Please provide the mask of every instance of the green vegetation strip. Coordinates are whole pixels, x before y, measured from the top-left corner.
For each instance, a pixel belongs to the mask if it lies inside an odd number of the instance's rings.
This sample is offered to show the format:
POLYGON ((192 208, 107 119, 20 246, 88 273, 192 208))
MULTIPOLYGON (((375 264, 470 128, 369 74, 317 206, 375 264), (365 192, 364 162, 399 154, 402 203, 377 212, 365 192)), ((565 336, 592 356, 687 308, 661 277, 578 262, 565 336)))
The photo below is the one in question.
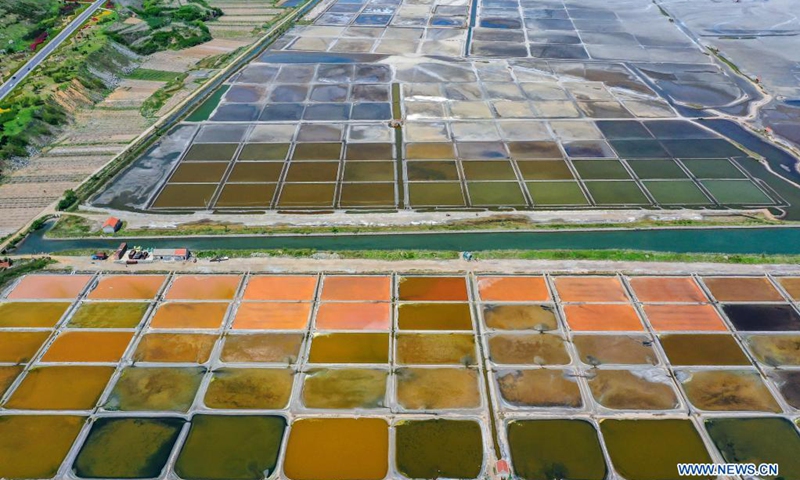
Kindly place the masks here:
POLYGON ((137 80, 141 80, 163 82, 171 82, 183 74, 175 72, 142 68, 138 68, 127 74, 126 78, 137 80))

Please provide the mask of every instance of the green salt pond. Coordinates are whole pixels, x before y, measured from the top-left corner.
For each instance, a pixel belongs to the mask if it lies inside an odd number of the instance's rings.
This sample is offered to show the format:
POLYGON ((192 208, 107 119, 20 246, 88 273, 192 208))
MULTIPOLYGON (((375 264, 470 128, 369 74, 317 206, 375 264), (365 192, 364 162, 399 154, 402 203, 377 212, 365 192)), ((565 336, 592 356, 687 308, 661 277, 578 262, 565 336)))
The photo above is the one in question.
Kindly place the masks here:
POLYGON ((214 371, 212 379, 205 396, 204 402, 207 407, 215 409, 280 409, 285 407, 289 400, 293 383, 293 371, 288 369, 270 369, 262 368, 244 369, 226 368, 214 371))
POLYGON ((376 408, 385 405, 386 387, 388 372, 383 370, 357 369, 321 369, 308 372, 304 384, 302 395, 305 406, 309 408, 333 409, 376 408))
POLYGON ((21 415, 11 415, 9 416, 0 416, 0 478, 50 478, 54 477, 81 429, 86 418, 77 416, 21 415))
POLYGON ((395 425, 395 437, 397 469, 408 478, 421 479, 454 478, 467 479, 477 477, 481 472, 483 460, 483 449, 481 429, 477 422, 438 419, 418 421, 401 421, 395 425))
POLYGON ((150 368, 130 367, 125 369, 113 389, 104 407, 109 410, 136 411, 175 411, 184 412, 188 410, 192 404, 205 372, 204 368, 150 368))
POLYGON ((150 304, 141 302, 88 302, 82 304, 69 320, 69 327, 76 328, 135 328, 141 321, 150 304))

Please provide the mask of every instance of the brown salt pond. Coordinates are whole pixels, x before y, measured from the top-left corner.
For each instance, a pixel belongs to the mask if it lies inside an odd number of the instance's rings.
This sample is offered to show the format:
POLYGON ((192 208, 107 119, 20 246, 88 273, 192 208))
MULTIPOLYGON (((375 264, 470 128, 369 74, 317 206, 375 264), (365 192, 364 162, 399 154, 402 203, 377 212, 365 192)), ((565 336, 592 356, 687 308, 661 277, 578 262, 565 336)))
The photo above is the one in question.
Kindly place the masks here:
POLYGON ((689 400, 697 409, 709 411, 762 411, 779 413, 781 409, 755 370, 698 370, 680 372, 678 376, 689 400))
POLYGON ((118 362, 124 354, 134 334, 129 332, 68 331, 60 334, 48 348, 40 361, 44 362, 118 362))
POLYGON ((679 403, 676 394, 671 385, 670 377, 665 370, 651 368, 636 370, 594 370, 588 374, 589 378, 588 383, 594 398, 599 404, 609 409, 622 410, 670 410, 678 407, 679 403))
POLYGON ((585 276, 581 277, 555 277, 555 286, 561 300, 565 302, 629 302, 628 296, 618 278, 614 277, 598 277, 585 276))
POLYGON ((198 367, 188 368, 179 368, 157 367, 152 368, 134 367, 128 367, 123 370, 121 375, 104 406, 108 410, 135 411, 167 411, 186 412, 191 406, 206 370, 198 367))
POLYGON ((642 335, 573 335, 572 341, 576 348, 582 362, 589 365, 613 364, 626 365, 654 365, 658 364, 658 358, 652 345, 652 341, 649 337, 642 335))
POLYGON ((41 410, 88 410, 93 409, 115 369, 111 367, 77 366, 60 366, 56 367, 38 367, 30 370, 3 407, 10 409, 41 410))
POLYGON ((74 328, 135 328, 140 324, 150 304, 143 302, 83 302, 77 310, 71 317, 68 326, 74 328))
POLYGON ((780 277, 776 279, 781 286, 792 299, 796 301, 800 301, 800 277, 780 277))
POLYGON ((218 329, 223 323, 229 304, 221 302, 168 302, 160 305, 149 326, 155 329, 218 329))
POLYGON ((745 344, 757 359, 761 363, 773 366, 780 366, 784 365, 793 366, 800 366, 800 335, 749 335, 744 337, 745 344))
POLYGON ((654 330, 662 332, 675 331, 728 331, 720 316, 712 305, 704 304, 702 305, 644 305, 643 309, 649 322, 654 330))
POLYGON ((193 334, 164 334, 147 334, 142 337, 133 356, 133 360, 137 362, 195 363, 206 363, 217 339, 217 335, 193 334))
POLYGON ((722 302, 737 302, 784 301, 783 297, 767 278, 763 277, 704 277, 703 281, 716 300, 722 302))
POLYGON ((90 275, 31 275, 23 277, 10 293, 7 298, 12 300, 21 299, 74 299, 81 293, 89 281, 93 277, 90 275))
POLYGON ((630 284, 639 301, 647 303, 701 303, 709 301, 703 292, 692 277, 634 277, 629 279, 630 284))
POLYGON ((249 278, 243 297, 244 300, 298 301, 309 301, 313 299, 316 290, 317 276, 291 275, 293 276, 253 276, 249 278))
POLYGON ((563 306, 567 324, 575 331, 642 331, 643 327, 635 310, 631 305, 607 304, 586 304, 582 305, 567 305, 563 306))
POLYGON ((391 277, 387 276, 326 276, 324 279, 321 297, 321 301, 391 301, 391 277))
POLYGON ((404 330, 472 330, 471 310, 469 303, 412 303, 408 304, 401 304, 398 308, 398 328, 404 330))
POLYGON ((88 295, 88 299, 120 300, 147 299, 153 299, 159 291, 166 277, 161 275, 119 275, 115 276, 106 276, 101 278, 97 285, 88 295))
POLYGON ((403 408, 411 410, 429 410, 478 408, 481 403, 478 372, 472 369, 462 368, 402 368, 397 371, 397 401, 403 408))
POLYGON ((391 303, 322 303, 316 313, 315 325, 318 330, 386 330, 390 329, 391 303))
POLYGON ((489 356, 492 361, 499 364, 527 364, 550 365, 562 365, 569 364, 571 360, 566 348, 565 340, 558 335, 536 333, 538 334, 498 334, 490 336, 488 340, 489 350, 489 356))
POLYGON ((22 366, 0 366, 0 396, 1 398, 8 388, 9 388, 20 373, 22 372, 23 368, 22 366))
POLYGON ((67 302, 6 302, 0 304, 0 327, 43 328, 47 328, 55 326, 71 304, 67 302))
POLYGON ((0 417, 0 478, 53 478, 57 472, 78 435, 85 421, 85 417, 60 415, 9 415, 0 417))
POLYGON ((50 335, 50 332, 32 331, 25 332, 21 331, 0 332, 0 362, 15 363, 26 363, 32 359, 50 335))
POLYGON ((240 305, 236 313, 233 324, 233 329, 272 330, 301 330, 307 327, 311 310, 311 303, 246 302, 240 305))
POLYGON ((466 281, 465 277, 401 277, 399 280, 399 299, 405 301, 468 301, 466 281))
POLYGON ((554 307, 547 305, 520 305, 516 304, 508 305, 490 304, 483 307, 483 315, 485 323, 488 328, 504 330, 532 330, 545 331, 558 329, 558 321, 556 316, 554 307))
POLYGON ((312 363, 387 363, 389 358, 389 335, 380 333, 334 333, 313 335, 308 361, 312 363))
POLYGON ((286 449, 283 471, 287 478, 294 480, 379 480, 384 478, 388 472, 389 428, 385 420, 377 418, 305 418, 293 421, 286 449))
POLYGON ((224 345, 220 357, 223 362, 230 363, 279 363, 294 364, 297 360, 304 336, 300 334, 255 334, 251 335, 229 335, 225 337, 224 345))
POLYGON ((751 363, 732 335, 704 334, 669 334, 658 337, 671 364, 677 366, 704 365, 725 365, 729 366, 742 365, 750 365, 751 363))
POLYGON ((187 275, 175 277, 166 294, 165 298, 171 300, 229 300, 233 298, 241 280, 240 276, 216 275, 187 275))
POLYGON ((476 354, 474 337, 470 334, 408 334, 402 333, 397 336, 396 343, 396 359, 397 363, 409 365, 410 364, 422 365, 437 364, 451 364, 474 365, 476 361, 476 354))
POLYGON ((283 409, 288 403, 293 384, 294 372, 289 369, 277 369, 255 368, 250 369, 232 368, 226 368, 214 371, 213 376, 206 393, 204 403, 208 408, 217 409, 283 409))
POLYGON ((476 478, 481 473, 484 455, 481 429, 479 423, 472 421, 437 419, 416 421, 401 421, 395 424, 395 456, 397 468, 405 477, 419 479, 458 478, 476 478))
POLYGON ((305 379, 302 394, 303 403, 307 408, 332 409, 376 408, 385 406, 385 401, 388 372, 384 370, 368 369, 317 369, 308 371, 305 379))
POLYGON ((479 276, 477 283, 481 299, 484 301, 507 302, 545 302, 550 300, 550 296, 546 282, 544 278, 539 276, 535 277, 515 276, 499 276, 495 277, 487 276, 479 276))
POLYGON ((774 371, 770 373, 770 376, 778 388, 785 401, 793 408, 800 410, 800 371, 796 370, 783 370, 779 371, 774 371))
POLYGON ((583 406, 583 402, 577 381, 572 370, 532 369, 524 370, 502 371, 497 372, 497 381, 501 396, 509 404, 520 407, 554 407, 579 408, 583 406))

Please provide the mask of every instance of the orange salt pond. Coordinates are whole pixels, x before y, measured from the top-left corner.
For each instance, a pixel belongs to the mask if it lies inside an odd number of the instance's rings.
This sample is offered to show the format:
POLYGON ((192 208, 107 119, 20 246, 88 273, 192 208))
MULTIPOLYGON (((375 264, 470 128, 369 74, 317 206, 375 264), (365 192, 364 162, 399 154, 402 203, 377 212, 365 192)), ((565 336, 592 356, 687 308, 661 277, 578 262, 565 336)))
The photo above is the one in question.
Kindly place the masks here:
POLYGON ((228 303, 221 303, 216 302, 212 303, 180 302, 169 302, 161 305, 156 312, 149 326, 155 329, 218 329, 222 324, 229 305, 228 303))
POLYGON ((776 279, 778 282, 791 298, 796 301, 800 301, 800 277, 784 277, 776 279))
POLYGON ((70 306, 69 302, 9 302, 5 303, 0 303, 0 327, 38 328, 47 327, 52 327, 56 325, 64 313, 70 306))
POLYGON ((5 392, 11 385, 19 374, 22 372, 23 368, 22 366, 0 366, 0 397, 2 397, 5 392))
POLYGON ((480 276, 477 282, 480 296, 483 301, 534 302, 541 302, 548 301, 550 297, 546 282, 543 277, 504 276, 490 277, 480 276))
POLYGON ((388 330, 390 326, 390 312, 391 304, 387 303, 323 303, 318 310, 315 325, 317 329, 326 330, 388 330))
POLYGON ((10 299, 73 299, 78 296, 92 277, 91 275, 31 275, 23 278, 14 288, 7 298, 10 299))
POLYGON ((135 328, 142 320, 150 305, 150 302, 111 302, 104 301, 100 302, 83 302, 70 319, 68 326, 74 328, 135 328))
POLYGON ((35 410, 86 410, 93 409, 115 369, 114 367, 76 366, 58 366, 56 367, 38 367, 30 370, 5 404, 4 408, 35 410))
POLYGON ((703 280, 707 287, 711 292, 715 299, 721 302, 744 302, 777 301, 784 301, 783 297, 767 278, 763 277, 704 277, 703 280))
POLYGON ((391 277, 387 276, 327 276, 324 278, 321 299, 324 301, 391 301, 391 277))
POLYGON ((237 310, 232 329, 273 330, 298 330, 307 328, 311 307, 311 303, 291 303, 256 302, 252 303, 242 303, 237 310))
POLYGON ((499 371, 497 375, 497 384, 503 399, 511 405, 523 407, 556 407, 579 408, 584 406, 575 372, 568 370, 542 369, 527 369, 525 370, 499 371))
POLYGON ((284 363, 291 364, 296 363, 304 336, 303 334, 253 334, 251 335, 228 335, 225 339, 223 349, 220 357, 223 362, 230 363, 251 363, 255 362, 266 363, 284 363))
POLYGON ((15 363, 26 363, 34 357, 40 348, 50 335, 50 332, 31 331, 23 332, 15 331, 7 332, 0 332, 0 362, 15 363))
POLYGON ((116 332, 71 331, 60 334, 48 348, 40 361, 47 362, 117 362, 121 359, 133 337, 133 333, 123 332, 116 332))
POLYGON ((656 365, 658 360, 655 350, 652 346, 653 342, 649 336, 641 335, 582 335, 573 335, 572 341, 578 352, 581 361, 588 365, 614 364, 629 365, 641 364, 656 365))
POLYGON ((85 421, 85 417, 59 415, 55 416, 45 415, 10 415, 0 417, 0 478, 53 478, 64 460, 78 435, 85 421))
POLYGON ((725 324, 713 306, 705 304, 706 305, 647 305, 643 307, 647 318, 654 330, 662 332, 673 331, 727 331, 725 324))
POLYGON ((286 449, 283 471, 287 478, 294 480, 379 480, 384 478, 388 472, 389 444, 389 426, 385 420, 376 418, 302 418, 292 424, 286 449))
POLYGON ((643 302, 664 303, 676 302, 681 303, 698 303, 707 302, 708 300, 703 292, 692 277, 633 277, 629 281, 639 301, 643 302))
POLYGON ((561 300, 565 302, 629 302, 628 296, 618 278, 614 277, 594 277, 587 276, 583 277, 555 277, 555 286, 561 300))
POLYGON ((161 275, 116 275, 112 276, 102 277, 95 288, 88 295, 88 299, 120 300, 153 299, 156 295, 163 284, 166 277, 161 275))
POLYGON ((642 331, 643 327, 634 308, 630 305, 609 305, 595 304, 593 305, 565 305, 564 310, 567 322, 572 330, 581 331, 642 331))
POLYGON ((402 277, 399 281, 399 299, 407 301, 464 301, 468 300, 466 281, 465 277, 402 277))
POLYGON ((411 410, 478 408, 481 403, 478 372, 472 369, 462 368, 402 368, 397 370, 397 384, 396 393, 398 403, 404 408, 411 410))
POLYGON ((206 363, 217 339, 217 335, 193 334, 164 334, 148 334, 143 336, 133 356, 134 361, 141 362, 195 363, 206 363))
POLYGON ((504 334, 492 335, 488 340, 490 360, 499 364, 527 364, 550 365, 565 365, 570 363, 570 357, 566 349, 565 342, 560 336, 549 334, 540 334, 504 334))
POLYGON ((469 303, 411 303, 398 306, 398 328, 402 330, 472 330, 471 310, 469 303))
POLYGON ((316 288, 317 280, 317 276, 309 276, 297 275, 295 276, 254 276, 249 279, 243 297, 244 300, 263 300, 286 301, 308 301, 313 300, 316 288))
POLYGON ((233 298, 240 283, 241 277, 237 276, 217 275, 198 275, 188 276, 179 276, 174 279, 166 295, 165 299, 194 300, 229 300, 233 298))
POLYGON ((378 333, 335 333, 315 335, 312 340, 308 361, 312 363, 388 363, 389 350, 389 335, 378 333))

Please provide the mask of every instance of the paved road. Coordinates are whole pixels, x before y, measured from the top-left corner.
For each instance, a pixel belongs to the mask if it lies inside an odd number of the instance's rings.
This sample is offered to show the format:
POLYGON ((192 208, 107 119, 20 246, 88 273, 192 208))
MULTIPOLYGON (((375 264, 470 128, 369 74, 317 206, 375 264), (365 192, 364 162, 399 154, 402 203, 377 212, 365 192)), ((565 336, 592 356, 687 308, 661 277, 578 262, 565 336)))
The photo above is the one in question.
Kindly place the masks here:
POLYGON ((32 58, 10 79, 0 87, 0 101, 26 78, 33 71, 56 49, 71 35, 81 27, 85 21, 89 19, 98 9, 106 3, 106 0, 96 0, 93 4, 74 20, 53 39, 50 41, 32 58))

